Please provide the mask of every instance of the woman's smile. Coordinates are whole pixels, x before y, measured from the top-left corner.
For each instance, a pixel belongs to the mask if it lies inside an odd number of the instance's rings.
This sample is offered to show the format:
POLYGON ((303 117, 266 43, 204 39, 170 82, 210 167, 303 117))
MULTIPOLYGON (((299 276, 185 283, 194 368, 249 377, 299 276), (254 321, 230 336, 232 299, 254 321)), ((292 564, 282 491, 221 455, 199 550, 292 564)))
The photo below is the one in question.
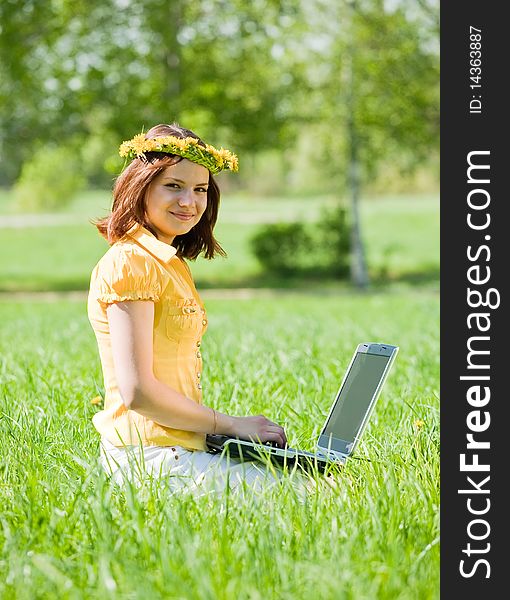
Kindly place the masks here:
POLYGON ((189 221, 193 219, 195 215, 191 213, 187 213, 179 212, 169 211, 171 215, 180 220, 185 221, 189 221))

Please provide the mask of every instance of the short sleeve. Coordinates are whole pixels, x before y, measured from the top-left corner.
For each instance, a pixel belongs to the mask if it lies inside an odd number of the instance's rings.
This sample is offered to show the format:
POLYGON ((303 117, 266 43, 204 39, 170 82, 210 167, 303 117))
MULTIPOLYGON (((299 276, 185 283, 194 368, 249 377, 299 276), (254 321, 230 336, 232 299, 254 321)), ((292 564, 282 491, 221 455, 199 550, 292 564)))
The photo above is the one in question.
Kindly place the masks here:
POLYGON ((151 300, 155 302, 159 301, 163 289, 162 273, 156 261, 151 255, 137 251, 132 248, 124 248, 116 249, 112 249, 97 266, 93 274, 95 293, 97 300, 105 304, 110 304, 116 302, 140 300, 151 300))

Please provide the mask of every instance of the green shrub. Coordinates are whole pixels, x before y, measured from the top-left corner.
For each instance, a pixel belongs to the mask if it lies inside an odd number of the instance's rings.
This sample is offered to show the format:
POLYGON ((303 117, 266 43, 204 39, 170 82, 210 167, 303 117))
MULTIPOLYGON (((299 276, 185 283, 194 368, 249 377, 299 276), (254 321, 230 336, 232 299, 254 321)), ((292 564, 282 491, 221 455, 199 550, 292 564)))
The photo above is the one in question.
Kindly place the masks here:
POLYGON ((306 267, 308 251, 312 241, 303 224, 297 223, 279 223, 266 225, 260 228, 251 240, 251 246, 256 257, 268 271, 280 274, 291 274, 306 267))
POLYGON ((75 156, 75 152, 65 147, 50 147, 36 150, 29 161, 24 163, 20 176, 13 188, 16 205, 21 211, 49 212, 58 210, 68 205, 75 195, 85 187, 85 181, 79 161, 75 156))
POLYGON ((250 241, 253 252, 266 271, 280 275, 329 274, 339 277, 347 277, 349 273, 350 235, 350 229, 346 211, 344 207, 340 207, 324 212, 321 220, 307 226, 301 222, 269 224, 260 228, 250 241))

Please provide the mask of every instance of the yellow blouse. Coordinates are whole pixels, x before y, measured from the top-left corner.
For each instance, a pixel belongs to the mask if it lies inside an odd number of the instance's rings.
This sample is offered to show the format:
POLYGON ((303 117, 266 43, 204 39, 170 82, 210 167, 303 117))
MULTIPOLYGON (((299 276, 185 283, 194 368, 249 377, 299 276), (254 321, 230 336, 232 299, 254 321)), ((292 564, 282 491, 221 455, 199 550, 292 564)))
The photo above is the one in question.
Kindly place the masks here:
POLYGON ((123 403, 115 376, 109 328, 106 312, 108 304, 130 300, 149 300, 154 302, 153 357, 155 378, 200 404, 202 400, 201 384, 202 362, 200 348, 202 336, 207 327, 206 312, 196 289, 188 265, 177 256, 175 248, 159 240, 142 226, 136 225, 120 240, 112 245, 92 271, 88 299, 88 316, 97 340, 105 387, 104 409, 94 415, 93 423, 98 432, 115 446, 131 445, 158 446, 180 445, 189 449, 206 450, 205 434, 175 429, 161 425, 132 410, 128 410, 123 403))

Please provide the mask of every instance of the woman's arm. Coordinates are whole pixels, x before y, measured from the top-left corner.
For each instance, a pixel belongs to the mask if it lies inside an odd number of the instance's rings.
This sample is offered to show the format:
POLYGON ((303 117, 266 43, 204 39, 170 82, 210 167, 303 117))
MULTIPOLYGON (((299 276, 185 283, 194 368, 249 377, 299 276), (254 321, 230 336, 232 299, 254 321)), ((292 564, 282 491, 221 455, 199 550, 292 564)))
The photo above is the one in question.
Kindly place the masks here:
POLYGON ((203 433, 215 433, 250 439, 275 442, 282 446, 286 445, 286 438, 283 428, 262 416, 236 417, 216 412, 216 419, 212 408, 201 405, 159 381, 153 374, 153 337, 154 303, 150 301, 126 301, 109 305, 107 309, 115 373, 121 395, 125 406, 162 425, 178 429, 203 433))

